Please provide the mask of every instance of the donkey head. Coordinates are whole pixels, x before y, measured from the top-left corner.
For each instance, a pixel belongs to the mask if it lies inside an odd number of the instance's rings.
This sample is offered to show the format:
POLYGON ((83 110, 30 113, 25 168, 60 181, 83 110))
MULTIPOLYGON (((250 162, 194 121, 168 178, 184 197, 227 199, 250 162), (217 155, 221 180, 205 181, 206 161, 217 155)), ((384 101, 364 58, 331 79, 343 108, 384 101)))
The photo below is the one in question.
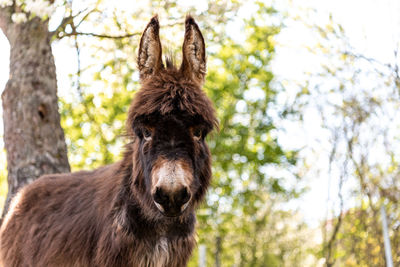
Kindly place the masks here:
POLYGON ((198 202, 203 198, 211 178, 211 156, 205 140, 206 135, 218 124, 213 107, 211 102, 202 90, 206 69, 206 60, 204 39, 197 25, 192 17, 188 16, 185 22, 185 35, 184 39, 182 63, 179 68, 175 67, 170 59, 166 59, 165 66, 162 59, 162 48, 159 36, 159 23, 157 17, 153 17, 145 29, 141 38, 138 56, 138 64, 142 88, 136 93, 129 112, 127 128, 134 137, 136 156, 133 157, 134 167, 137 171, 133 184, 132 189, 145 200, 140 202, 152 211, 167 217, 175 217, 193 210, 198 202))

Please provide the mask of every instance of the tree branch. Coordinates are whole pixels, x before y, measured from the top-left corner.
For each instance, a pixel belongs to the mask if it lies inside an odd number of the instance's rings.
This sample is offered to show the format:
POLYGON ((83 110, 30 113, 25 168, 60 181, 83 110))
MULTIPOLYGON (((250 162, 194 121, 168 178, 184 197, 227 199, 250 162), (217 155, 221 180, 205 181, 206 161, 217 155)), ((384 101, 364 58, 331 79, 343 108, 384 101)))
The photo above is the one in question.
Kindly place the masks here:
POLYGON ((74 17, 70 15, 68 16, 63 18, 63 19, 58 27, 54 31, 50 32, 50 36, 52 37, 56 36, 54 37, 61 39, 59 36, 60 34, 64 32, 66 27, 71 23, 74 18, 74 17))
MULTIPOLYGON (((130 38, 134 36, 138 36, 142 34, 141 30, 140 32, 129 33, 118 35, 112 35, 99 33, 85 32, 81 32, 77 30, 79 26, 89 14, 86 14, 79 23, 75 25, 73 21, 73 19, 69 24, 67 24, 71 26, 72 30, 70 33, 62 32, 60 32, 56 38, 61 39, 65 37, 84 36, 89 36, 98 38, 113 39, 119 39, 130 38)), ((183 24, 183 22, 176 22, 165 25, 165 27, 171 27, 176 25, 183 24)))
POLYGON ((11 21, 11 13, 12 7, 6 7, 4 8, 0 8, 0 29, 3 31, 6 36, 7 34, 8 25, 9 25, 11 21))
MULTIPOLYGON (((65 30, 68 25, 72 25, 73 24, 73 20, 86 11, 88 9, 86 9, 79 11, 77 14, 73 15, 70 13, 68 16, 64 17, 59 26, 52 32, 49 34, 53 37, 55 36, 60 39, 65 36, 58 36, 62 33, 65 33, 65 30)), ((92 9, 84 15, 75 28, 79 27, 80 24, 92 13, 98 9, 94 8, 92 9)))
POLYGON ((70 33, 65 33, 61 36, 58 38, 61 39, 65 37, 78 36, 90 36, 99 38, 118 39, 128 38, 142 34, 140 33, 142 32, 130 33, 129 33, 121 35, 116 35, 100 34, 88 32, 83 32, 73 31, 70 33))
MULTIPOLYGON (((81 23, 85 21, 89 15, 98 10, 96 9, 98 8, 94 8, 92 9, 84 15, 80 21, 76 24, 76 28, 78 28, 81 24, 81 23)), ((83 12, 87 10, 84 10, 80 12, 75 16, 73 17, 76 17, 83 13, 83 12)))
POLYGON ((345 176, 346 176, 347 172, 346 167, 347 169, 347 160, 345 160, 345 166, 343 169, 344 173, 340 176, 338 196, 340 201, 340 209, 339 213, 338 220, 335 226, 332 234, 329 241, 328 242, 327 247, 326 266, 328 267, 332 267, 334 264, 336 260, 332 255, 333 253, 333 246, 336 241, 337 235, 341 226, 343 217, 344 207, 344 201, 342 193, 343 184, 345 176))

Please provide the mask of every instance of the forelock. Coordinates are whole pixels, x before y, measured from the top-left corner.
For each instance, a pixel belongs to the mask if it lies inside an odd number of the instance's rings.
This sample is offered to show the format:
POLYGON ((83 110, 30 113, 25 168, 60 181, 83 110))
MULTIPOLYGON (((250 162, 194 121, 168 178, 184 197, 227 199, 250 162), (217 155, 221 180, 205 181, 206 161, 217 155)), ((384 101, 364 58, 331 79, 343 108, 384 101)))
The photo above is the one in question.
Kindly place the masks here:
POLYGON ((199 117, 207 126, 211 130, 218 127, 218 123, 213 106, 211 102, 199 85, 191 81, 186 80, 179 76, 176 69, 172 67, 157 77, 153 77, 142 84, 142 88, 137 92, 131 105, 128 117, 128 131, 139 117, 144 117, 148 115, 157 113, 162 116, 170 114, 175 114, 180 113, 195 117, 199 117))

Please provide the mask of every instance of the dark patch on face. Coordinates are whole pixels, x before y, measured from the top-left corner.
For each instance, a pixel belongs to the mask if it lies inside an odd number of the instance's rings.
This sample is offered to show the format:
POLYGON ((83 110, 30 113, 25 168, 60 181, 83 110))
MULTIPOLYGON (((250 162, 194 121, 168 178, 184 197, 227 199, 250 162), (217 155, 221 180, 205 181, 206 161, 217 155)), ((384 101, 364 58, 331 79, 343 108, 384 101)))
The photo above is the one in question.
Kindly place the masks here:
POLYGON ((205 136, 210 130, 204 122, 200 115, 194 116, 181 112, 175 112, 165 115, 156 112, 150 115, 138 117, 132 126, 135 133, 140 139, 140 158, 144 173, 142 184, 142 190, 150 194, 152 189, 151 173, 157 160, 161 158, 171 161, 182 161, 186 163, 188 169, 192 172, 193 178, 189 185, 191 195, 195 196, 198 195, 198 190, 201 185, 201 170, 209 167, 206 160, 201 157, 209 157, 205 142, 205 136), (200 129, 202 135, 200 139, 193 135, 194 129, 200 129), (151 129, 151 139, 145 137, 145 132, 151 129))

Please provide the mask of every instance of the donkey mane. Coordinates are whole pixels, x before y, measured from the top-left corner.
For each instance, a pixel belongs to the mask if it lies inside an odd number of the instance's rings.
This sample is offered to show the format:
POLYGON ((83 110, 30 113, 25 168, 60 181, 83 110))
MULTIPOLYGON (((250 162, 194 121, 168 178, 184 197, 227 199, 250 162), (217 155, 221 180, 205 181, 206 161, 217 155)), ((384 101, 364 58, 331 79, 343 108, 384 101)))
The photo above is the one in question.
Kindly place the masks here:
POLYGON ((181 67, 177 68, 170 59, 166 59, 166 69, 162 61, 158 17, 153 17, 143 33, 140 44, 138 62, 141 84, 141 89, 136 93, 129 109, 126 129, 129 140, 122 161, 91 171, 84 171, 67 174, 46 175, 20 190, 14 198, 0 229, 0 266, 80 266, 112 266, 181 267, 186 266, 195 244, 195 209, 204 197, 211 180, 211 155, 205 140, 206 135, 219 125, 211 102, 202 89, 204 81, 206 60, 204 40, 198 27, 193 18, 188 16, 185 22, 185 37, 183 47, 183 59, 181 67))

